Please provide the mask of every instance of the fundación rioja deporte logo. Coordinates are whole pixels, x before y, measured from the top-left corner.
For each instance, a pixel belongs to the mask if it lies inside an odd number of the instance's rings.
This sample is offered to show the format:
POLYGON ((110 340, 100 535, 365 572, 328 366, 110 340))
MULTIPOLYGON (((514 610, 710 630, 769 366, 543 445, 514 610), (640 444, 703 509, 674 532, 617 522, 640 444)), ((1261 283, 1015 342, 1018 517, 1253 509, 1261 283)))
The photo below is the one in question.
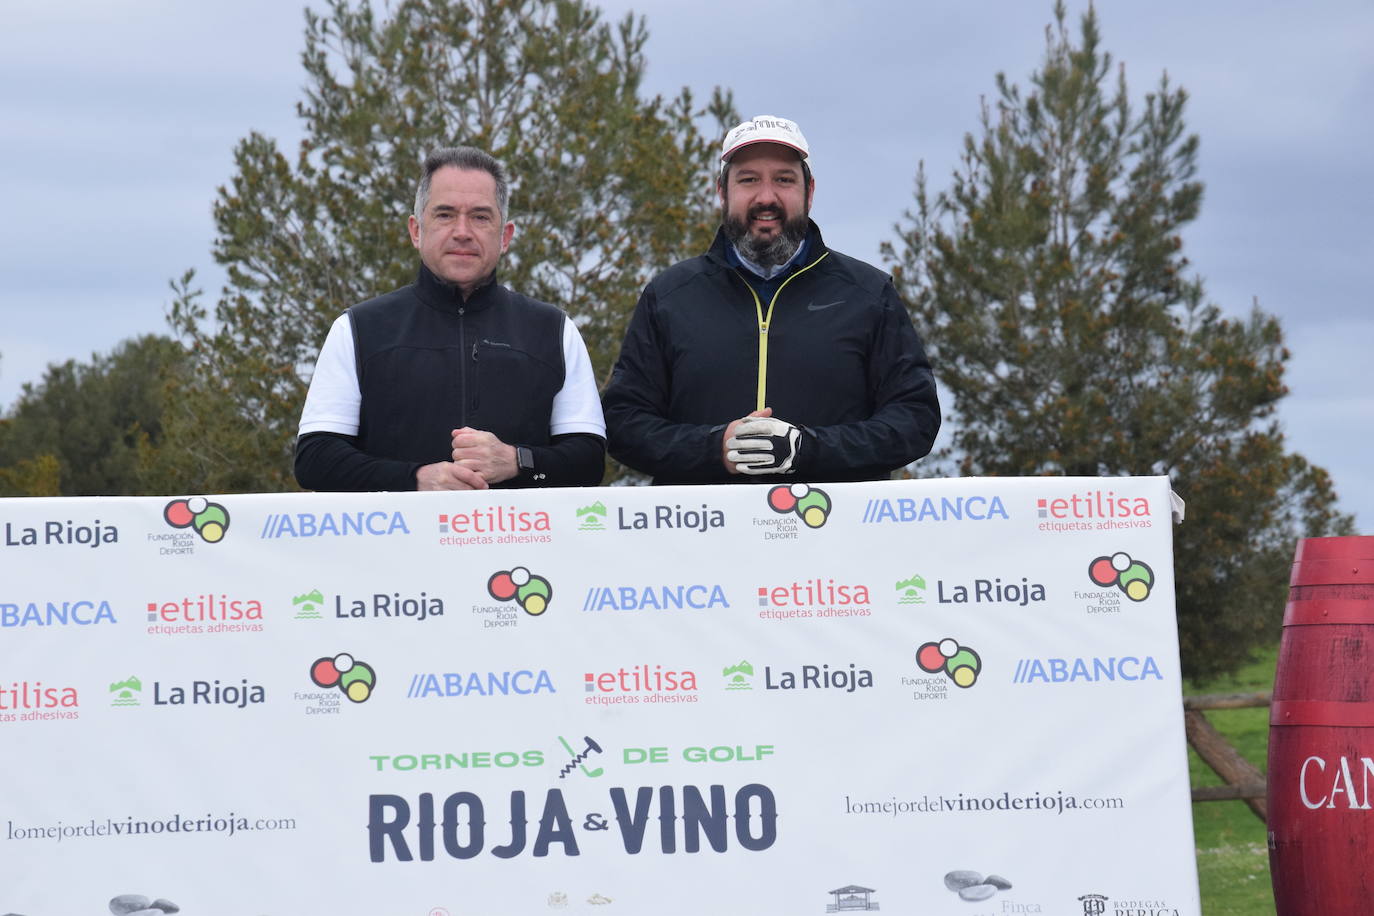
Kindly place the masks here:
POLYGON ((365 702, 373 693, 377 679, 375 671, 371 666, 346 653, 341 653, 332 657, 321 657, 313 662, 310 669, 311 680, 318 686, 324 688, 336 688, 355 704, 365 702))
POLYGON ((164 508, 163 517, 169 526, 179 529, 192 528, 206 543, 217 543, 225 537, 230 523, 229 513, 223 505, 210 502, 203 497, 189 497, 170 501, 164 508))
POLYGON ((923 671, 931 674, 942 673, 961 688, 969 688, 975 684, 981 671, 981 658, 975 650, 961 645, 951 637, 942 640, 924 643, 916 651, 916 662, 923 671))
POLYGON ((488 593, 494 598, 500 601, 514 601, 530 616, 539 616, 546 611, 552 600, 552 586, 548 580, 532 573, 525 567, 515 567, 510 570, 499 570, 490 577, 487 584, 488 593))
POLYGON ((1135 603, 1143 601, 1149 596, 1155 581, 1154 573, 1149 565, 1134 559, 1126 552, 1118 552, 1108 556, 1099 556, 1090 563, 1088 571, 1090 580, 1095 584, 1102 587, 1116 587, 1135 603))
POLYGON ((818 488, 800 484, 774 486, 768 491, 767 500, 769 507, 779 514, 795 513, 806 526, 814 529, 822 527, 826 522, 832 510, 832 502, 828 494, 818 488))

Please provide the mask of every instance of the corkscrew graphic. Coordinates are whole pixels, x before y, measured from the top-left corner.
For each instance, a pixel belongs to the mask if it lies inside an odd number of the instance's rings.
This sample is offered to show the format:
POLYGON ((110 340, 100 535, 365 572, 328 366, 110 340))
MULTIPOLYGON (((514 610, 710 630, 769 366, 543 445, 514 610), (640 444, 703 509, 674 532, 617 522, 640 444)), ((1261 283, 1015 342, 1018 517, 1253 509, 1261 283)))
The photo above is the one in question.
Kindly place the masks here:
POLYGON ((559 740, 565 749, 572 757, 571 761, 559 770, 559 778, 563 779, 576 767, 580 768, 584 774, 590 778, 600 777, 604 772, 604 768, 599 767, 590 771, 581 763, 593 753, 602 753, 602 748, 591 736, 583 736, 586 743, 586 749, 580 753, 574 752, 573 747, 560 735, 559 740))

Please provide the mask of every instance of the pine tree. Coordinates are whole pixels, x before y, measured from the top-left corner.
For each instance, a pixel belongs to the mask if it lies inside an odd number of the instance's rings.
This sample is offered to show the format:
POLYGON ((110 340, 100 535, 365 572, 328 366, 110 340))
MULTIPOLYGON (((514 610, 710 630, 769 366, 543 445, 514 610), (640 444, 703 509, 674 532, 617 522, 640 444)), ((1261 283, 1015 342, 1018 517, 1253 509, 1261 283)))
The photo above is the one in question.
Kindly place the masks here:
POLYGON ((579 324, 599 374, 608 374, 634 302, 651 272, 706 246, 716 218, 710 180, 712 145, 696 126, 703 117, 722 123, 734 114, 729 98, 719 92, 701 109, 686 90, 672 100, 642 97, 646 25, 631 15, 612 28, 583 0, 404 0, 379 11, 367 0, 330 0, 325 13, 306 12, 305 96, 299 107, 306 137, 292 160, 268 137, 251 134, 235 148, 235 175, 215 200, 215 259, 227 268, 228 282, 211 314, 184 276, 178 285, 171 320, 197 359, 190 387, 182 389, 166 447, 156 459, 162 473, 190 491, 291 489, 290 453, 313 360, 331 322, 348 306, 413 281, 418 261, 405 229, 422 158, 432 148, 462 144, 483 147, 505 163, 513 175, 512 212, 517 235, 500 269, 501 283, 564 307, 579 324))
POLYGON ((1196 175, 1199 139, 1185 130, 1186 93, 1164 78, 1138 109, 1132 105, 1124 75, 1101 48, 1097 16, 1090 6, 1074 42, 1060 1, 1043 62, 1026 92, 998 74, 996 103, 983 105, 980 134, 968 134, 950 189, 931 198, 919 171, 914 204, 886 251, 928 344, 943 396, 954 396, 953 434, 941 457, 965 475, 1167 475, 1188 504, 1187 520, 1174 530, 1177 595, 1184 669, 1194 677, 1233 669, 1259 644, 1276 639, 1295 538, 1345 530, 1351 522, 1335 510, 1335 494, 1326 473, 1287 451, 1274 409, 1286 392, 1281 376, 1288 357, 1278 320, 1255 306, 1245 318, 1229 318, 1211 302, 1183 252, 1182 229, 1199 215, 1203 188, 1196 175))

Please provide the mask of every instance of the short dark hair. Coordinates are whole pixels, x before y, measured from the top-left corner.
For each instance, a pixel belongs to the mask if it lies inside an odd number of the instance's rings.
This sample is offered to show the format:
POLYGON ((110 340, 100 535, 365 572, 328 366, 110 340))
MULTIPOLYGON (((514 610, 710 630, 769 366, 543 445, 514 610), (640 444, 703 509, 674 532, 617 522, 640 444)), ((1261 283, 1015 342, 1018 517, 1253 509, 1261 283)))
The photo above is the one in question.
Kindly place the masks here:
POLYGON ((430 196, 433 174, 441 168, 451 166, 462 170, 485 171, 494 178, 497 202, 501 220, 505 220, 508 214, 509 192, 509 180, 501 163, 486 152, 475 147, 459 146, 433 150, 426 157, 415 197, 414 214, 417 219, 421 219, 430 196))

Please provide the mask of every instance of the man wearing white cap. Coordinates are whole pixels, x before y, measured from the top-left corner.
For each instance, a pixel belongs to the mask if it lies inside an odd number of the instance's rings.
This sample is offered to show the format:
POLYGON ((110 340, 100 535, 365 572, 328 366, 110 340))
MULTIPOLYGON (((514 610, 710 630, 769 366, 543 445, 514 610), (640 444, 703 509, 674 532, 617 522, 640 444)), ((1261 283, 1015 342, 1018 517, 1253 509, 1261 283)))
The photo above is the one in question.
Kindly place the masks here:
POLYGON ((920 340, 889 276, 864 262, 827 249, 809 213, 815 187, 807 143, 795 121, 759 115, 729 131, 724 141, 717 187, 723 222, 708 252, 674 265, 653 279, 640 297, 603 402, 611 454, 627 466, 652 475, 656 484, 879 480, 930 451, 941 421, 933 376, 920 340))

